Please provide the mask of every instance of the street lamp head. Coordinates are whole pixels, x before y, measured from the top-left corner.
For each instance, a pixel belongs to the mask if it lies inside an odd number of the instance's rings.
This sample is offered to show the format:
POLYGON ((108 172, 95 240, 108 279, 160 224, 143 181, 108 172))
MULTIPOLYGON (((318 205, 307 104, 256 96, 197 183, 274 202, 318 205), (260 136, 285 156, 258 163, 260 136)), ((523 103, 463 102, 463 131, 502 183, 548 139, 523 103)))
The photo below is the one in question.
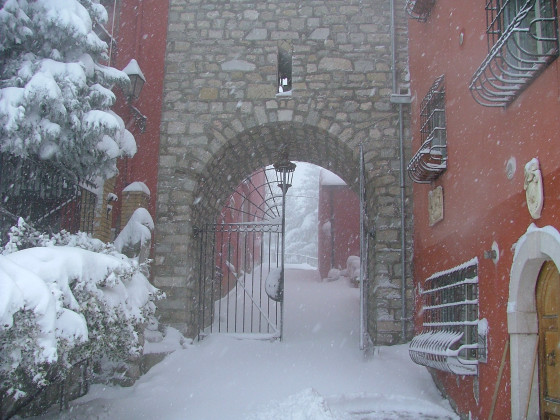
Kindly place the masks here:
POLYGON ((277 182, 283 193, 285 195, 287 191, 292 185, 293 176, 296 166, 296 164, 292 162, 286 157, 283 157, 280 161, 273 164, 274 168, 276 172, 277 182))
POLYGON ((139 97, 146 80, 140 68, 140 67, 135 59, 131 59, 127 66, 123 70, 128 76, 130 80, 130 86, 127 93, 126 91, 128 101, 136 100, 139 97))

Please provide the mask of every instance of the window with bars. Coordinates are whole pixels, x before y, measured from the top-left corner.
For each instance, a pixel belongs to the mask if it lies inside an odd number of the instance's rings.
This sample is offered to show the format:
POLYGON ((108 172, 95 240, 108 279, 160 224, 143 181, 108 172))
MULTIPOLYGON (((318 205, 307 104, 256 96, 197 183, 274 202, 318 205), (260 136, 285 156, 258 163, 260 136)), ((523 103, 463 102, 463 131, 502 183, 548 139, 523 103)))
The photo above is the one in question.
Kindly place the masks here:
POLYGON ((421 291, 423 317, 422 332, 412 340, 409 351, 412 359, 419 364, 462 375, 477 375, 479 342, 478 331, 479 316, 478 309, 478 260, 474 258, 458 267, 432 275, 425 282, 425 290, 421 291))
POLYGON ((435 3, 435 0, 407 0, 405 8, 409 16, 414 19, 424 22, 429 18, 432 9, 435 3))
POLYGON ((487 27, 487 34, 489 53, 474 75, 469 86, 475 100, 485 106, 505 106, 512 102, 550 62, 558 56, 557 0, 487 0, 486 5, 487 27))
POLYGON ((420 117, 421 127, 420 131, 422 144, 420 148, 410 161, 407 168, 409 175, 414 182, 421 183, 430 183, 439 177, 447 169, 447 143, 445 109, 445 92, 444 75, 437 78, 424 98, 421 105, 420 117))

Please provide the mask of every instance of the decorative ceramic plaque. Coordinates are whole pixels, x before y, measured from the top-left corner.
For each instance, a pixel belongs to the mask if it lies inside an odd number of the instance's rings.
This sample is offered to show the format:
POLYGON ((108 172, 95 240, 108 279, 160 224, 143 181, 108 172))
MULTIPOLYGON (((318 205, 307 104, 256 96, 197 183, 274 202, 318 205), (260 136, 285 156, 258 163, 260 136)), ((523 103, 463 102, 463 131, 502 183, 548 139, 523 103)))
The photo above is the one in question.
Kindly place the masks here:
POLYGON ((443 189, 441 185, 432 190, 428 192, 429 225, 432 226, 443 219, 443 189))
POLYGON ((540 219, 544 200, 543 185, 539 162, 537 158, 534 158, 525 165, 525 174, 524 189, 526 192, 526 196, 527 206, 530 214, 533 219, 540 219))

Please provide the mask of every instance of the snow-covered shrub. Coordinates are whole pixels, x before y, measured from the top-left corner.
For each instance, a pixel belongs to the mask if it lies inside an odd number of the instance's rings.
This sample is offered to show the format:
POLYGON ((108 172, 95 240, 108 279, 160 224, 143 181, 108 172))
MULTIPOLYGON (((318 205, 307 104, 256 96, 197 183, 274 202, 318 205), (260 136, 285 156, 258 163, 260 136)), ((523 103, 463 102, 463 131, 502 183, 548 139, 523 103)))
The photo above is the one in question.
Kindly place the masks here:
POLYGON ((115 84, 125 87, 131 82, 125 72, 100 64, 107 60, 108 45, 95 34, 94 25, 106 23, 108 16, 104 7, 96 0, 67 0, 63 1, 43 0, 5 0, 0 3, 0 121, 0 151, 23 157, 30 156, 57 162, 81 178, 99 176, 106 178, 115 175, 117 158, 136 154, 136 144, 133 136, 125 127, 123 120, 110 110, 117 98, 111 90, 115 84))
POLYGON ((114 245, 116 250, 130 257, 138 257, 139 261, 143 261, 148 253, 151 242, 151 237, 154 226, 153 220, 149 212, 144 208, 137 208, 134 212, 125 226, 114 241, 114 245))
POLYGON ((344 271, 343 275, 348 278, 353 285, 359 285, 360 279, 360 269, 361 271, 360 262, 360 257, 351 255, 347 259, 346 269, 344 271))
POLYGON ((141 353, 142 345, 139 334, 142 325, 155 311, 154 299, 161 297, 160 292, 149 283, 137 261, 117 252, 113 247, 84 234, 72 235, 65 232, 54 235, 39 234, 20 220, 17 227, 12 228, 10 240, 0 256, 0 363, 0 398, 24 399, 43 387, 66 376, 71 366, 83 360, 122 362, 141 353))

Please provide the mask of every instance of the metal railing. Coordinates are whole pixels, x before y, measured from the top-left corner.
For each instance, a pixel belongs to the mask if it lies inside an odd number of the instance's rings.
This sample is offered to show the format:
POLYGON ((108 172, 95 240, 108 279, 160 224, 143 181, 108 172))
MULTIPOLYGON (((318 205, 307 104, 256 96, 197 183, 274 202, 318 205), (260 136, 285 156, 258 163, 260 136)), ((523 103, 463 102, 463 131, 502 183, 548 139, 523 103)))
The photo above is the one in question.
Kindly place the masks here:
POLYGON ((290 253, 285 253, 285 264, 307 264, 313 267, 318 268, 318 258, 311 256, 302 254, 290 253))
POLYGON ((96 195, 93 191, 94 185, 89 182, 82 182, 69 172, 49 162, 39 161, 29 158, 22 158, 6 153, 0 153, 0 243, 4 243, 8 239, 6 235, 11 226, 15 225, 20 217, 24 219, 38 229, 56 232, 64 229, 70 232, 82 231, 89 233, 93 233, 96 199, 96 195))

